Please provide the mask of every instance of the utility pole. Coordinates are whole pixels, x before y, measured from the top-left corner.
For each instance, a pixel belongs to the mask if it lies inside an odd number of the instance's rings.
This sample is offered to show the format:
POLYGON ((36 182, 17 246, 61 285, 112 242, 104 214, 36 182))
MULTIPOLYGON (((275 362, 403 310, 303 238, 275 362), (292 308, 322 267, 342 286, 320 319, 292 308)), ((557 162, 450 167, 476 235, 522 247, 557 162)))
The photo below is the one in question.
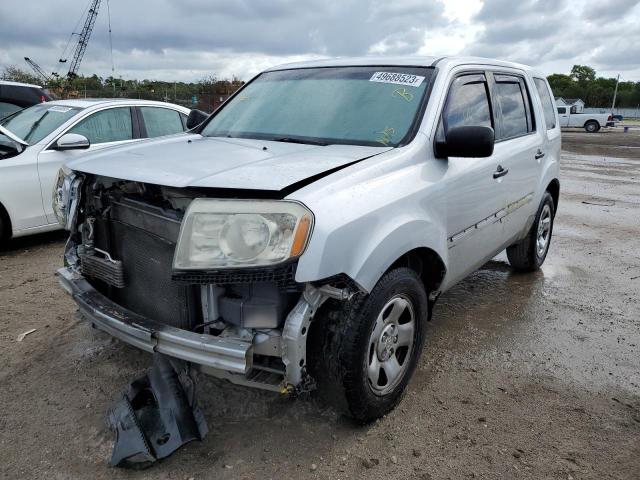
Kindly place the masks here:
POLYGON ((617 94, 618 87, 620 76, 618 73, 617 80, 614 92, 613 100, 611 110, 612 108, 612 114, 615 107, 615 105, 617 94))

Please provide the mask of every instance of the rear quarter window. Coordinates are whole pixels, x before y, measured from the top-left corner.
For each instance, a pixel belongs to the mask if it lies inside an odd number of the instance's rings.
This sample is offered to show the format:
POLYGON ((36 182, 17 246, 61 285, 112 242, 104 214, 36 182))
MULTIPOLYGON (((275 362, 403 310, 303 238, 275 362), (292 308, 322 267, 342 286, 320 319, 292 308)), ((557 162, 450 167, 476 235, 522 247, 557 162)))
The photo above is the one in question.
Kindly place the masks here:
POLYGON ((538 78, 534 78, 534 83, 541 100, 546 127, 547 131, 556 127, 556 115, 552 98, 546 80, 538 78))

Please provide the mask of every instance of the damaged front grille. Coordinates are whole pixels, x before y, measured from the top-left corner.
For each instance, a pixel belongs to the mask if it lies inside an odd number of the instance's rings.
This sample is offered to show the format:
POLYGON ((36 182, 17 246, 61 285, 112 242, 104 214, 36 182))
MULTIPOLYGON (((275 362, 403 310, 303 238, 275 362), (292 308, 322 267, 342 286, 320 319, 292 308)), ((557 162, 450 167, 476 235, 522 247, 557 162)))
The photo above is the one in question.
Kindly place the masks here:
POLYGON ((112 259, 110 255, 106 252, 96 249, 95 252, 104 256, 104 258, 94 254, 80 254, 81 264, 81 271, 84 276, 100 280, 116 288, 124 288, 125 284, 124 269, 121 261, 112 259))
POLYGON ((297 262, 289 262, 288 264, 272 267, 250 268, 207 271, 180 271, 174 272, 172 276, 173 280, 183 283, 196 284, 231 285, 244 284, 250 284, 266 282, 275 282, 282 290, 298 290, 300 287, 295 281, 297 262))

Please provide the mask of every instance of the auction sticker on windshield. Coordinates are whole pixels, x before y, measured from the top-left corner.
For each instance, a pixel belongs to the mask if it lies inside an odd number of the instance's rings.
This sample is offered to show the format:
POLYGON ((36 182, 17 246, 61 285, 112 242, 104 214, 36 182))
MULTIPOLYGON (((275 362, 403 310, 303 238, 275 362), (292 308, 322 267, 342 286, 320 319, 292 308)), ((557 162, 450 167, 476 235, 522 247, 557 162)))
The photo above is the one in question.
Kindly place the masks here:
POLYGON ((61 113, 65 113, 73 109, 69 107, 55 106, 53 106, 48 109, 48 111, 49 111, 61 113))
POLYGON ((375 72, 370 79, 370 81, 382 83, 389 83, 409 86, 418 87, 424 81, 425 77, 416 75, 399 73, 389 72, 375 72))

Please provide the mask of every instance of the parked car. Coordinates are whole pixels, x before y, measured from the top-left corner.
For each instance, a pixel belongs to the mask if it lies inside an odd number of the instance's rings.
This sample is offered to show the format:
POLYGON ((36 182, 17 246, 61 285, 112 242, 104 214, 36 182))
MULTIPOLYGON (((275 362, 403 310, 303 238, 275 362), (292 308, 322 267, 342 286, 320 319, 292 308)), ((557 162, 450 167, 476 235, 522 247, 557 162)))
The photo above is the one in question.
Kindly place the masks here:
POLYGON ((44 102, 52 100, 48 92, 40 86, 29 84, 0 80, 0 120, 24 108, 44 102))
POLYGON ((70 233, 64 267, 58 270, 60 283, 74 298, 83 316, 93 325, 138 348, 188 361, 205 372, 242 385, 294 394, 316 388, 356 420, 366 423, 389 412, 401 399, 423 349, 425 325, 439 296, 504 249, 514 269, 527 272, 540 268, 548 252, 559 195, 560 126, 545 75, 523 65, 477 58, 402 57, 325 60, 274 67, 256 76, 192 133, 110 149, 68 163, 57 179, 53 210, 70 233))
POLYGON ((147 138, 173 134, 184 131, 189 110, 180 106, 166 103, 138 100, 119 100, 88 99, 53 101, 33 106, 15 113, 0 122, 0 240, 61 228, 53 212, 50 199, 58 170, 64 163, 89 152, 120 144, 126 144, 147 138))
POLYGON ((579 127, 584 128, 587 132, 592 133, 598 132, 602 126, 614 126, 614 119, 612 114, 571 113, 568 107, 557 107, 560 119, 560 123, 561 127, 579 127))

